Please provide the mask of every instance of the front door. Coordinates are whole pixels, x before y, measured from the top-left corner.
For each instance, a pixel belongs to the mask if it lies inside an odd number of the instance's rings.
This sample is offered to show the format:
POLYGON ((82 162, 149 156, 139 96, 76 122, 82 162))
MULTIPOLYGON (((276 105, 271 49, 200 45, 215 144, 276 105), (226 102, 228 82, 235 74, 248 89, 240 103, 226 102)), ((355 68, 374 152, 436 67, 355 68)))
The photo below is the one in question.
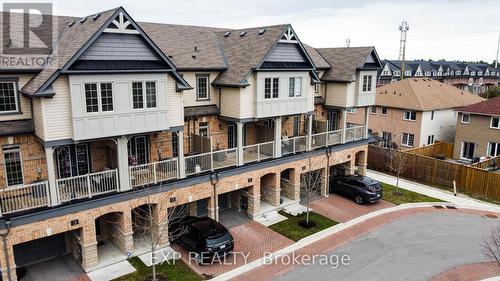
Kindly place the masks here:
POLYGON ((235 148, 236 146, 236 129, 234 124, 229 124, 228 127, 228 148, 235 148))
POLYGON ((148 146, 148 140, 146 136, 134 136, 136 137, 131 137, 128 142, 129 165, 134 166, 134 165, 138 165, 147 164, 148 162, 148 155, 149 151, 148 146))
POLYGON ((336 111, 329 111, 328 114, 328 131, 333 131, 338 130, 338 112, 336 111))
POLYGON ((88 174, 90 170, 89 150, 87 144, 78 144, 76 145, 70 145, 58 147, 56 149, 56 156, 57 164, 58 178, 64 178, 82 175, 88 174))
POLYGON ((470 142, 463 142, 462 145, 462 153, 461 157, 464 159, 468 159, 470 160, 474 158, 474 154, 475 144, 470 142))

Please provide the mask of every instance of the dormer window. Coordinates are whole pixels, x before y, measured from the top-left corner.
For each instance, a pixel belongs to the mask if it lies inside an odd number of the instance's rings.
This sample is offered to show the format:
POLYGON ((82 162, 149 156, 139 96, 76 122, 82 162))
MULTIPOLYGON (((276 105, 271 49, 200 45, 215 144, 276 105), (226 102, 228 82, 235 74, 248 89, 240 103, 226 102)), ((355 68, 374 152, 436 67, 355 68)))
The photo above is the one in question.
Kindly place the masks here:
POLYGON ((394 76, 401 76, 401 72, 399 71, 394 71, 393 74, 394 72, 394 76))
POLYGON ((300 77, 290 77, 289 80, 289 97, 297 97, 301 96, 302 80, 302 78, 300 77))
POLYGON ((405 76, 410 77, 411 75, 411 71, 405 71, 405 76))
POLYGON ((0 82, 0 114, 17 113, 20 111, 19 104, 19 97, 17 89, 17 83, 14 81, 7 81, 3 82, 0 82))
POLYGON ((363 76, 363 80, 362 91, 364 92, 368 92, 372 91, 372 75, 365 75, 363 76))
POLYGON ((455 71, 455 75, 461 75, 461 71, 455 71))
POLYGON ((475 76, 476 74, 475 70, 474 72, 473 70, 470 74, 472 75, 470 76, 475 76))
POLYGON ((196 78, 196 94, 197 100, 201 101, 210 99, 209 88, 210 88, 209 83, 209 76, 207 75, 197 75, 196 78))
POLYGON ((482 76, 483 74, 482 70, 481 72, 480 70, 478 73, 478 76, 482 76))

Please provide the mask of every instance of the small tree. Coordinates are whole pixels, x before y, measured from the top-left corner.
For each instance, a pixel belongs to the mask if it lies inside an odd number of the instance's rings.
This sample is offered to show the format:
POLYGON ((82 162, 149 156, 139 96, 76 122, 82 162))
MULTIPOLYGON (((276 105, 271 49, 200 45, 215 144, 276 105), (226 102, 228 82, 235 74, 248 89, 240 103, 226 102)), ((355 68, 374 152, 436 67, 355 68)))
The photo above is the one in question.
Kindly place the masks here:
POLYGON ((385 157, 388 169, 392 173, 396 175, 396 188, 395 193, 400 194, 399 190, 399 186, 400 176, 408 169, 409 165, 409 154, 403 152, 402 148, 393 141, 395 139, 401 139, 399 122, 394 119, 389 125, 389 129, 391 134, 390 138, 384 140, 385 153, 385 157))
MULTIPOLYGON (((169 231, 169 225, 178 225, 181 219, 186 215, 184 211, 178 208, 176 199, 174 193, 170 192, 166 197, 160 196, 161 192, 160 193, 146 196, 144 204, 132 210, 132 225, 135 233, 141 234, 141 238, 147 240, 151 256, 152 265, 151 280, 154 281, 158 280, 156 269, 156 265, 158 262, 157 251, 164 245, 165 239, 165 235, 168 235, 168 240, 173 241, 185 232, 185 229, 178 227, 175 229, 169 231), (167 209, 165 206, 171 206, 167 209)), ((143 190, 147 192, 147 185, 143 190)))
POLYGON ((484 250, 484 254, 488 257, 494 259, 497 263, 498 266, 500 266, 500 226, 499 226, 493 230, 492 231, 490 235, 486 240, 485 238, 484 244, 480 245, 482 246, 484 250))
POLYGON ((306 215, 305 226, 307 227, 312 226, 309 219, 310 217, 310 209, 309 207, 311 199, 318 195, 321 189, 323 181, 321 174, 318 170, 314 171, 312 169, 312 161, 311 156, 308 161, 308 172, 301 175, 300 182, 300 188, 301 196, 305 202, 306 208, 306 215))

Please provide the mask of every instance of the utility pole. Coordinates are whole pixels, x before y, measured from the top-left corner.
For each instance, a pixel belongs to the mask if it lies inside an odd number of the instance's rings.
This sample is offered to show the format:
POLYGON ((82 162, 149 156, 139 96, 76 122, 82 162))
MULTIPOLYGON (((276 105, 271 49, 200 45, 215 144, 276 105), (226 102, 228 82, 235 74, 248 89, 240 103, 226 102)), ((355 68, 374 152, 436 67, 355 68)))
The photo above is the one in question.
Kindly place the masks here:
POLYGON ((497 51, 495 63, 495 68, 498 68, 499 51, 500 49, 500 33, 499 31, 499 35, 497 47, 497 51))
POLYGON ((350 38, 347 38, 346 41, 346 47, 349 48, 350 46, 350 38))
POLYGON ((406 21, 403 21, 399 27, 400 32, 401 30, 400 45, 399 56, 399 60, 401 63, 401 77, 402 81, 404 79, 405 67, 405 57, 406 41, 407 31, 409 30, 409 26, 406 21))

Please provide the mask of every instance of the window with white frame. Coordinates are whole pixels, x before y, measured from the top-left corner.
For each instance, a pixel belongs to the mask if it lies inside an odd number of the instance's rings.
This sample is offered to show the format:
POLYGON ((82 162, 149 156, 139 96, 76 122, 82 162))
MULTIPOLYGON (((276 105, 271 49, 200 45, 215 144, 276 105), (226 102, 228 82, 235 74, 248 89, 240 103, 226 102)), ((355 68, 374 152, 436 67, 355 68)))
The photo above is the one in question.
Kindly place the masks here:
POLYGON ((376 114, 377 110, 377 107, 375 106, 370 106, 370 111, 372 114, 376 114))
POLYGON ((432 135, 429 135, 428 137, 427 144, 430 145, 430 144, 434 144, 434 137, 436 136, 432 135))
POLYGON ((356 107, 349 107, 351 108, 347 108, 346 111, 346 112, 351 113, 356 113, 356 107))
POLYGON ((389 148, 391 146, 392 142, 392 133, 388 132, 382 132, 382 139, 383 141, 382 146, 386 148, 389 148))
POLYGON ((111 111, 113 111, 113 94, 112 83, 100 83, 101 106, 101 110, 104 112, 111 111))
POLYGON ((300 134, 300 127, 301 121, 301 117, 300 115, 298 116, 294 116, 293 123, 293 136, 299 136, 300 134))
POLYGON ((401 71, 395 71, 393 72, 394 76, 401 76, 401 71))
POLYGON ((430 77, 431 75, 431 71, 426 71, 425 74, 425 76, 430 77))
POLYGON ((209 94, 209 76, 207 75, 197 75, 196 80, 197 101, 198 100, 208 100, 210 99, 209 94))
POLYGON ((405 75, 406 77, 410 77, 411 75, 411 71, 405 71, 405 75))
POLYGON ((85 92, 86 112, 89 113, 98 112, 99 110, 98 92, 97 87, 97 83, 86 83, 84 87, 85 88, 85 92))
POLYGON ((402 119, 409 121, 416 121, 416 111, 412 110, 405 110, 404 113, 404 118, 402 119))
POLYGON ((0 82, 0 113, 14 113, 19 111, 19 105, 17 89, 16 90, 17 83, 15 82, 8 81, 4 82, 0 82))
MULTIPOLYGON (((459 70, 455 71, 455 75, 461 75, 461 71, 457 71, 459 70)), ((452 71, 452 73, 453 73, 453 72, 452 71)))
MULTIPOLYGON (((172 132, 171 135, 172 154, 173 157, 178 157, 178 150, 179 146, 178 139, 178 135, 177 135, 179 132, 172 132)), ((183 132, 181 131, 180 131, 181 134, 183 132)))
POLYGON ((267 99, 274 98, 278 98, 279 96, 279 78, 265 78, 264 81, 264 98, 267 99))
POLYGON ((387 111, 388 111, 387 107, 382 107, 381 110, 381 114, 383 115, 387 115, 387 111))
POLYGON ((156 81, 139 81, 137 82, 132 82, 132 89, 133 107, 134 109, 153 108, 157 107, 157 102, 156 81))
POLYGON ((468 124, 470 121, 470 114, 466 114, 462 113, 461 119, 461 123, 468 124))
POLYGON ((415 137, 414 134, 408 133, 403 133, 402 136, 402 142, 401 142, 403 146, 412 147, 414 146, 414 141, 415 137))
POLYGON ((494 129, 500 129, 500 117, 491 117, 491 120, 490 127, 494 129))
POLYGON ((490 142, 489 141, 488 146, 487 156, 491 157, 495 157, 500 155, 500 143, 490 142))
POLYGON ((6 179, 7 186, 14 186, 23 184, 23 174, 21 154, 19 145, 7 145, 2 147, 3 153, 5 171, 6 179))
POLYGON ((364 75, 363 77, 363 81, 362 90, 363 92, 367 92, 372 91, 372 75, 364 75))
POLYGON ((314 84, 314 91, 315 93, 319 93, 320 91, 320 85, 321 84, 318 83, 314 84))
POLYGON ((302 78, 300 77, 290 77, 289 80, 289 97, 297 97, 301 96, 302 78))
POLYGON ((384 69, 381 74, 382 75, 389 75, 389 71, 385 69, 384 69))
POLYGON ((209 137, 209 123, 207 122, 200 122, 199 125, 199 135, 206 137, 209 137))
POLYGON ((272 81, 273 79, 272 94, 272 98, 278 98, 279 96, 279 78, 273 78, 272 81))
POLYGON ((483 76, 483 72, 482 71, 478 71, 478 76, 483 76))

